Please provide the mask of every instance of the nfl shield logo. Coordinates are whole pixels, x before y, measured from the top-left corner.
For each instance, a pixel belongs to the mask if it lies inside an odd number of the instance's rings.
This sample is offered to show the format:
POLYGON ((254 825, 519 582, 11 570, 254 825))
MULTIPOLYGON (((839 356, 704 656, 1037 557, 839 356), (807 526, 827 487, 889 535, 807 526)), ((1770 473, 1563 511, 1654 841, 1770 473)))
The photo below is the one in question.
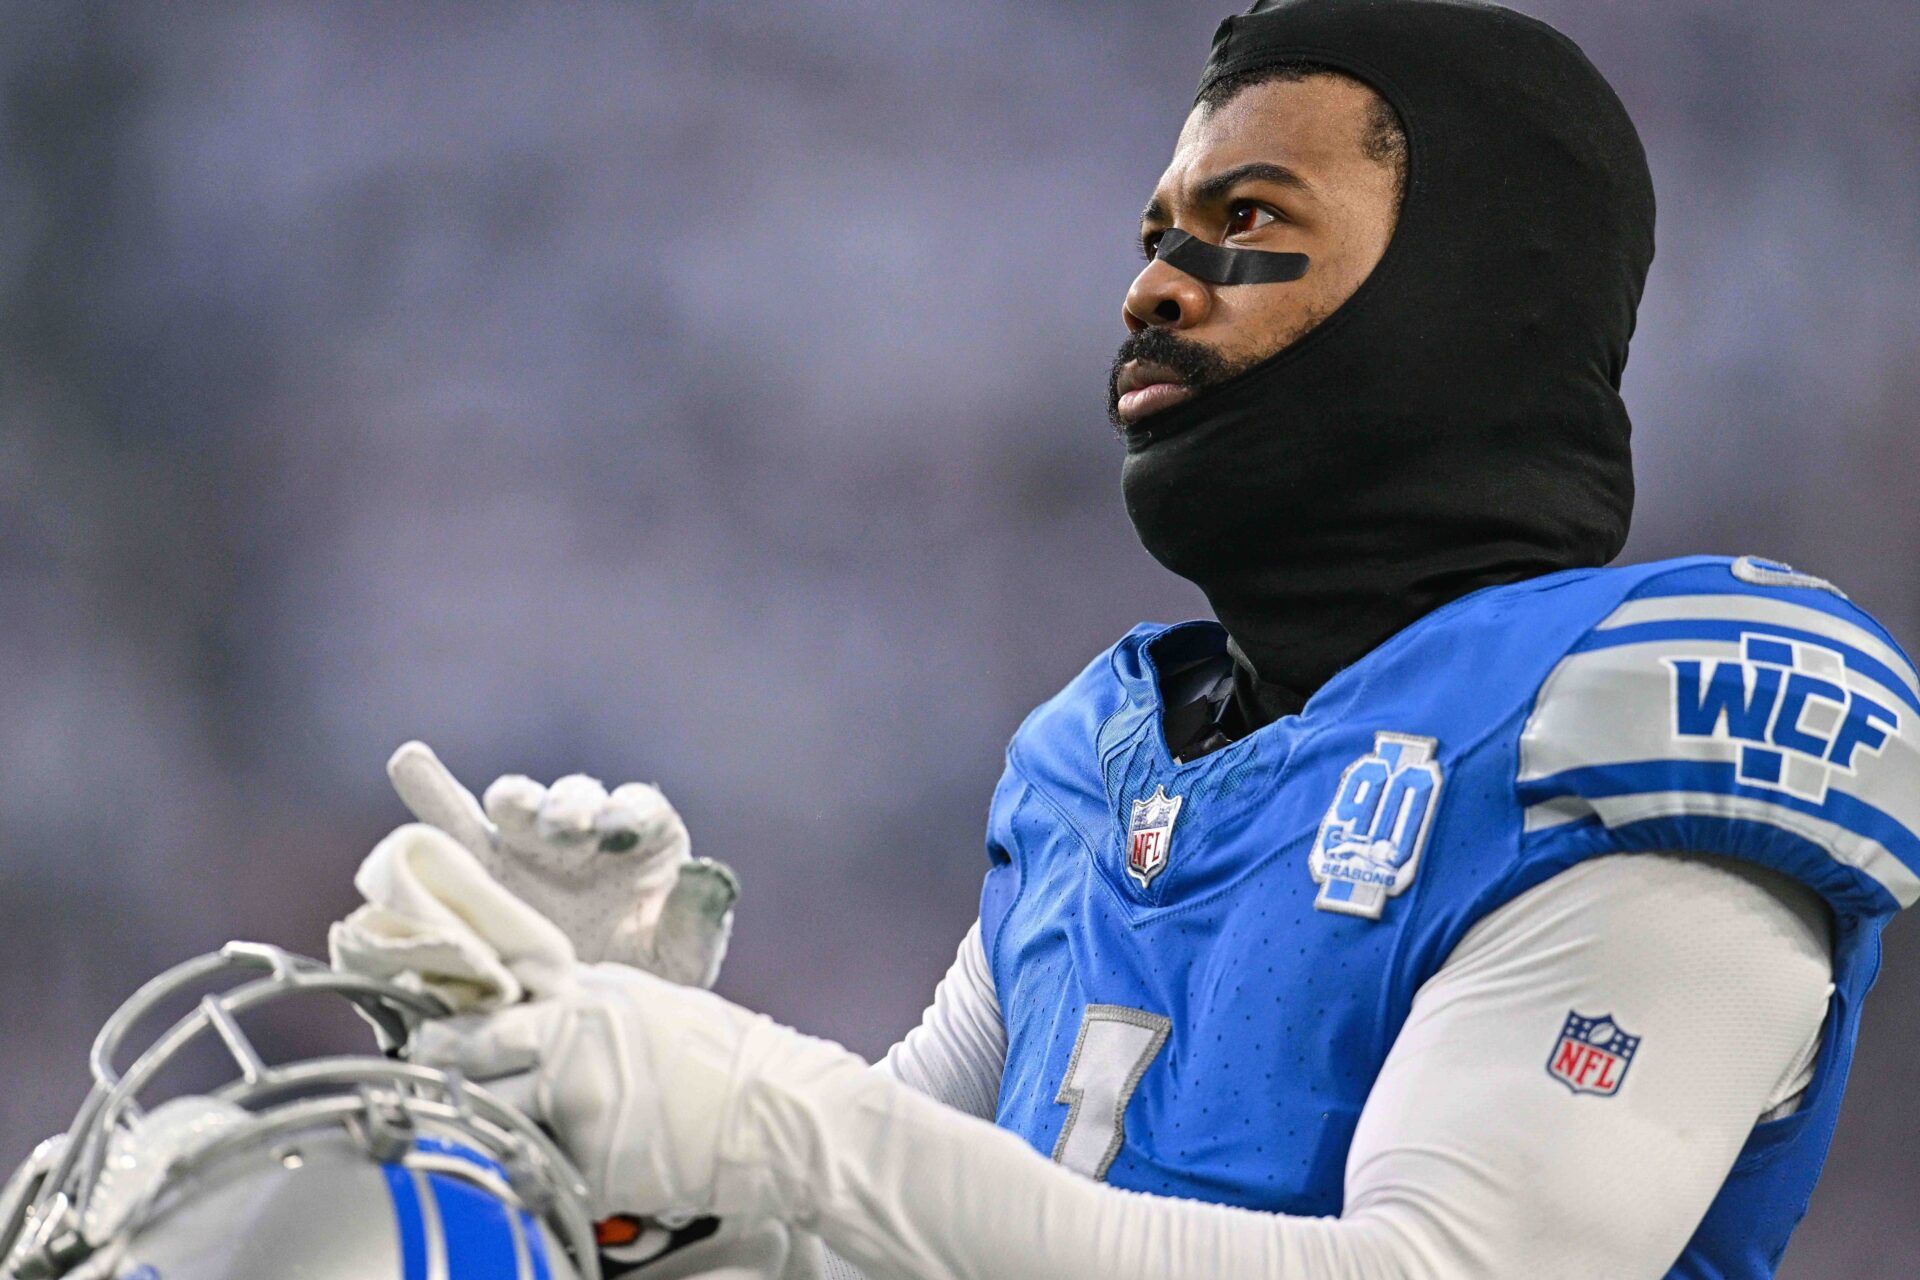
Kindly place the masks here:
POLYGON ((1575 1093, 1588 1093, 1604 1096, 1616 1095, 1640 1042, 1640 1037, 1624 1032, 1610 1015, 1591 1017, 1570 1011, 1548 1063, 1548 1072, 1575 1093))
POLYGON ((1147 799, 1133 802, 1127 836, 1127 872, 1143 890, 1164 869, 1167 863, 1172 832, 1183 802, 1183 796, 1167 796, 1163 786, 1156 786, 1155 792, 1147 799))

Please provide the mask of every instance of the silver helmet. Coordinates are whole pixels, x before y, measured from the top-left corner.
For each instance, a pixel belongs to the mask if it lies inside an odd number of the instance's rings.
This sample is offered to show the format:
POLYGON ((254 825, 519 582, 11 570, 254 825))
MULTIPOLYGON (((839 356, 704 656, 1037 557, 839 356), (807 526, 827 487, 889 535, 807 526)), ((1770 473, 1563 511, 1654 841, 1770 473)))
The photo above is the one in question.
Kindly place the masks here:
POLYGON ((0 1190, 0 1280, 474 1280, 602 1280, 584 1181, 527 1115, 455 1074, 399 1059, 415 1025, 447 1011, 436 999, 258 944, 235 943, 170 969, 144 986, 107 1021, 91 1049, 92 1088, 68 1132, 41 1145, 0 1190), (374 1027, 379 1051, 269 1065, 240 1026, 240 1016, 269 1002, 310 991, 332 992, 350 1002, 374 1027), (239 1074, 220 1088, 143 1105, 140 1098, 189 1045, 217 1039, 239 1074), (133 1031, 157 1012, 203 990, 197 1005, 133 1053, 133 1031))

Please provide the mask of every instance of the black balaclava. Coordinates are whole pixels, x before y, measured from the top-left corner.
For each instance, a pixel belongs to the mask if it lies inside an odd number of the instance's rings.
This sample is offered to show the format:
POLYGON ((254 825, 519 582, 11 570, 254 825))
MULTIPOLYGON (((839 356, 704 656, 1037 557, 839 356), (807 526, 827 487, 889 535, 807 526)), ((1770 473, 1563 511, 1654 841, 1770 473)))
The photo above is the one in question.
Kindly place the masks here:
POLYGON ((1147 551, 1200 587, 1228 632, 1236 665, 1234 702, 1243 730, 1293 712, 1335 673, 1435 608, 1481 587, 1609 561, 1624 543, 1632 502, 1629 423, 1618 389, 1653 244, 1654 200, 1644 152, 1621 102, 1573 42, 1537 20, 1472 0, 1266 0, 1220 24, 1200 87, 1237 72, 1294 61, 1341 69, 1373 87, 1398 111, 1408 138, 1408 174, 1398 225, 1382 260, 1359 290, 1323 323, 1282 352, 1127 429, 1123 481, 1128 512, 1147 551))

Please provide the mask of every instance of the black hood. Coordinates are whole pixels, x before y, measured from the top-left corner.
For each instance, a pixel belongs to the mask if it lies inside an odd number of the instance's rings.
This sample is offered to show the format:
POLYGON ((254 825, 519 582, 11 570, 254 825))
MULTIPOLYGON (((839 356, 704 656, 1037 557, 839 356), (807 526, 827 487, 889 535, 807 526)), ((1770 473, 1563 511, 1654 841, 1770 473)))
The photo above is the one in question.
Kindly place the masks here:
POLYGON ((1222 22, 1200 83, 1280 62, 1313 62, 1346 72, 1375 88, 1399 113, 1409 141, 1406 193, 1390 247, 1365 284, 1321 325, 1277 355, 1126 430, 1126 505, 1147 550, 1204 591, 1231 638, 1256 723, 1293 711, 1328 678, 1422 615, 1477 588, 1610 561, 1624 544, 1633 499, 1628 420, 1618 389, 1653 244, 1654 199, 1644 151, 1620 100, 1573 42, 1537 20, 1470 0, 1281 0, 1222 22))

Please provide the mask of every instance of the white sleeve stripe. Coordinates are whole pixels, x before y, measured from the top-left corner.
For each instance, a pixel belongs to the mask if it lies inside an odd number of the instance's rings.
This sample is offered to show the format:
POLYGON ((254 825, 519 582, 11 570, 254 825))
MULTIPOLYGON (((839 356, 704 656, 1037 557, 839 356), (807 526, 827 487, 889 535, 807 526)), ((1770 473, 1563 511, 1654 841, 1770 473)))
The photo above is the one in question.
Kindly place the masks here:
POLYGON ((1914 697, 1920 697, 1920 682, 1911 663, 1894 648, 1864 628, 1828 612, 1759 595, 1729 594, 1672 596, 1632 599, 1621 605, 1596 627, 1599 631, 1646 623, 1703 620, 1767 623, 1825 635, 1860 650, 1890 669, 1914 697))
POLYGON ((1824 819, 1762 800, 1714 792, 1643 792, 1612 796, 1586 797, 1568 794, 1527 808, 1524 827, 1529 834, 1593 816, 1610 828, 1653 819, 1684 816, 1713 817, 1772 825, 1818 845, 1838 861, 1864 873, 1883 887, 1903 908, 1920 899, 1920 877, 1881 842, 1824 819))
POLYGON ((1597 816, 1595 802, 1584 796, 1568 794, 1528 806, 1524 812, 1524 833, 1528 835, 1588 819, 1597 816))

